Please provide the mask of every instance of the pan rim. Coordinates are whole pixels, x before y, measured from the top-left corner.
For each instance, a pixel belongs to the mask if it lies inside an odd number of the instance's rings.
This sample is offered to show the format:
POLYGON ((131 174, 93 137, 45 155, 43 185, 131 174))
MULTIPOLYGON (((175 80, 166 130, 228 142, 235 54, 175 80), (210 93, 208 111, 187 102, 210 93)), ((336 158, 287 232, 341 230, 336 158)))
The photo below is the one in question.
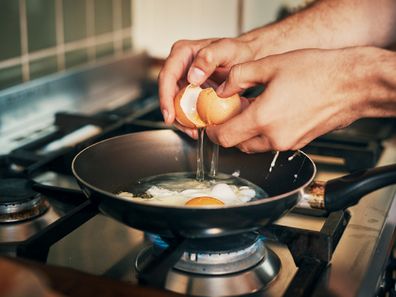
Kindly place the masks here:
POLYGON ((160 209, 175 209, 197 211, 197 210, 204 211, 212 211, 228 209, 234 209, 244 207, 248 207, 268 203, 282 199, 298 193, 309 185, 315 178, 317 171, 316 163, 304 152, 300 150, 295 150, 309 160, 313 168, 312 176, 301 186, 291 191, 274 196, 264 198, 253 201, 235 205, 209 206, 197 206, 197 207, 181 205, 170 205, 152 204, 139 201, 135 201, 98 188, 82 179, 77 173, 75 167, 76 161, 84 152, 93 147, 115 139, 127 137, 131 135, 150 132, 169 131, 180 134, 171 129, 164 129, 162 130, 152 130, 129 133, 108 138, 92 144, 88 146, 75 155, 72 161, 71 166, 72 172, 74 176, 78 181, 89 189, 91 189, 113 199, 121 200, 138 205, 140 205, 151 208, 160 209))

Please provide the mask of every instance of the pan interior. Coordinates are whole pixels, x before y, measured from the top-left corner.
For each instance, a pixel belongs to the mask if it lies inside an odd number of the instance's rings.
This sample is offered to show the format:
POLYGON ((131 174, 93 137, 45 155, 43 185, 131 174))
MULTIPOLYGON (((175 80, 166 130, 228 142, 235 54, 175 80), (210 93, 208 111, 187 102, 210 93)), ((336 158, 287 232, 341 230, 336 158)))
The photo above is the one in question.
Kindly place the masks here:
MULTIPOLYGON (((131 190, 131 186, 144 178, 170 173, 181 172, 196 172, 196 152, 195 141, 190 139, 183 134, 168 130, 151 131, 120 136, 100 142, 84 150, 76 157, 73 163, 73 169, 77 178, 90 187, 115 194, 127 190, 131 190)), ((220 149, 219 158, 219 171, 228 175, 238 173, 240 177, 262 188, 269 197, 281 195, 295 190, 305 185, 313 176, 315 168, 311 160, 302 153, 293 156, 294 152, 281 152, 273 169, 269 171, 274 156, 273 152, 254 154, 245 154, 236 149, 220 149)))

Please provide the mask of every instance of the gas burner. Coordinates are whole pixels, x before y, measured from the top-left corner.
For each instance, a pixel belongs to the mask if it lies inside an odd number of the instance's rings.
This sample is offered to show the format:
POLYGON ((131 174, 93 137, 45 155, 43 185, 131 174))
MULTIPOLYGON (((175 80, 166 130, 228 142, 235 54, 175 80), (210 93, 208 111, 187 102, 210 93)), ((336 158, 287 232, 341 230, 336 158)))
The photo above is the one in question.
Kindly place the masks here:
POLYGON ((189 252, 185 251, 181 258, 174 268, 186 272, 193 273, 197 273, 205 275, 221 275, 243 271, 252 267, 268 256, 267 250, 264 246, 263 241, 258 240, 250 246, 241 250, 222 252, 189 252))
POLYGON ((239 272, 251 268, 268 256, 263 242, 256 233, 246 233, 236 236, 230 236, 222 238, 204 239, 197 239, 189 242, 181 258, 173 268, 190 273, 196 273, 206 275, 221 275, 239 272))
MULTIPOLYGON (((284 290, 273 283, 273 279, 280 277, 287 279, 295 273, 295 267, 291 267, 283 261, 287 256, 293 264, 290 254, 285 256, 286 251, 278 247, 268 248, 265 240, 255 232, 220 238, 213 238, 189 240, 184 253, 175 265, 167 271, 166 280, 164 288, 178 293, 196 296, 237 296, 262 291, 284 290), (286 269, 279 269, 285 264, 286 269)), ((155 257, 159 256, 158 252, 166 247, 165 241, 161 241, 156 237, 150 236, 153 245, 143 249, 136 259, 135 268, 139 274, 155 257)))
POLYGON ((14 223, 29 220, 45 213, 49 208, 49 203, 43 196, 32 189, 33 182, 25 179, 9 178, 9 179, 0 179, 0 223, 14 223))

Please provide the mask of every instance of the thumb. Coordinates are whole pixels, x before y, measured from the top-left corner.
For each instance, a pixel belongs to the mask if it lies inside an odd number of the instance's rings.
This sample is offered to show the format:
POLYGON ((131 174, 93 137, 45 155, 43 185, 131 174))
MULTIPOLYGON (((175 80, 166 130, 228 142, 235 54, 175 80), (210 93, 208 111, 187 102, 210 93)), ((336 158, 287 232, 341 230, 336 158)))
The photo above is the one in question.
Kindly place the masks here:
POLYGON ((234 65, 231 69, 227 78, 218 88, 216 92, 219 96, 224 98, 231 96, 255 85, 260 84, 264 84, 271 80, 275 72, 274 64, 270 58, 271 57, 267 57, 262 59, 245 63, 234 65))

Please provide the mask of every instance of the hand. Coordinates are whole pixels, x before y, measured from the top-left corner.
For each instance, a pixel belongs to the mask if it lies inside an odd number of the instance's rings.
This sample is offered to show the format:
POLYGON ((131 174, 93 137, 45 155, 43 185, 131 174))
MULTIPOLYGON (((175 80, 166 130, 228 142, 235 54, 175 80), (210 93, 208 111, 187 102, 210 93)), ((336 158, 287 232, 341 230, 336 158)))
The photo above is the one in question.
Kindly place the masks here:
POLYGON ((283 54, 270 56, 256 61, 237 65, 232 68, 227 79, 217 90, 219 96, 226 97, 239 92, 254 85, 261 84, 265 85, 265 91, 256 98, 251 103, 243 112, 222 125, 207 128, 207 135, 215 142, 225 147, 236 146, 246 153, 259 152, 271 150, 295 150, 303 147, 315 138, 332 130, 344 127, 365 114, 366 103, 364 93, 369 91, 368 81, 370 77, 367 68, 372 61, 368 60, 365 48, 350 48, 338 50, 321 50, 311 49, 295 51, 283 54))
MULTIPOLYGON (((159 90, 161 111, 167 124, 172 124, 175 119, 174 103, 173 100, 178 91, 187 84, 187 81, 195 85, 200 85, 206 83, 215 87, 219 84, 224 81, 231 67, 237 63, 248 61, 253 59, 253 52, 247 42, 235 38, 233 39, 207 39, 194 41, 184 40, 176 42, 173 46, 170 54, 166 61, 164 66, 159 75, 159 90)), ((175 125, 179 128, 191 136, 196 138, 196 130, 175 125)))
POLYGON ((21 297, 25 296, 36 297, 61 297, 61 295, 52 290, 49 286, 46 278, 38 272, 30 269, 21 264, 17 263, 5 258, 0 258, 0 296, 8 296, 21 297))

